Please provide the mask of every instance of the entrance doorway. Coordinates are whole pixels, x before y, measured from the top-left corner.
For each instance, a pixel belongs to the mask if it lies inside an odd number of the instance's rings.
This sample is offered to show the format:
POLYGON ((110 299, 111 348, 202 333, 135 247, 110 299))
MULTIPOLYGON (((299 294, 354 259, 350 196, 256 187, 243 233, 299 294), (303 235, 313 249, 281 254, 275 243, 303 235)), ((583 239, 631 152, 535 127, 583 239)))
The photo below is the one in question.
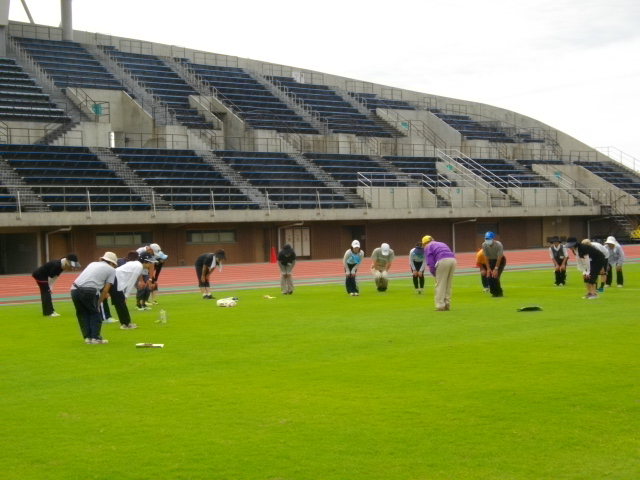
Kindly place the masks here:
POLYGON ((33 272, 38 266, 38 242, 37 233, 19 233, 15 234, 0 234, 0 274, 21 274, 33 272))

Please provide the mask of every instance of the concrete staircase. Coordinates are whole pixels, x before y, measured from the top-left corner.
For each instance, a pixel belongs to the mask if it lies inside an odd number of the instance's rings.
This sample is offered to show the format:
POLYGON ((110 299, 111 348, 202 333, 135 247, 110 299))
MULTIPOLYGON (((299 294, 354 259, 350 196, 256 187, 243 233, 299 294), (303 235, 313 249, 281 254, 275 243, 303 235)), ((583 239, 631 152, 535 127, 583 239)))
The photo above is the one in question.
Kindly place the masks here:
POLYGON ((45 135, 33 143, 40 144, 52 144, 57 140, 62 137, 82 122, 86 121, 90 121, 89 117, 83 112, 54 84, 52 80, 40 66, 31 57, 24 49, 15 50, 18 45, 14 43, 14 54, 10 56, 37 85, 42 88, 42 92, 48 95, 51 102, 55 104, 57 108, 63 109, 70 120, 67 122, 55 123, 51 123, 44 125, 45 135))
POLYGON ((284 103, 299 116, 310 124, 323 135, 327 135, 331 134, 327 126, 326 121, 322 121, 321 117, 315 114, 311 108, 305 106, 303 102, 299 101, 287 94, 258 72, 251 70, 247 70, 253 79, 261 84, 284 103))
POLYGON ((154 195, 153 188, 148 185, 130 169, 131 168, 108 148, 89 147, 90 151, 94 154, 121 178, 122 178, 126 185, 130 187, 132 192, 140 196, 144 202, 154 206, 154 210, 165 211, 172 210, 172 206, 158 195, 154 195))
POLYGON ((326 186, 334 189, 336 193, 342 196, 356 208, 365 208, 366 206, 365 202, 362 198, 343 186, 341 183, 336 180, 330 175, 300 153, 289 153, 288 155, 308 171, 314 174, 316 178, 324 182, 326 186))
POLYGON ((615 233, 615 236, 619 236, 619 232, 623 232, 624 236, 631 236, 631 234, 635 229, 634 223, 633 219, 617 209, 614 205, 607 205, 603 204, 601 207, 601 214, 605 216, 610 218, 613 223, 618 227, 618 232, 615 233))
POLYGON ((261 208, 268 209, 268 199, 261 191, 252 185, 223 160, 212 153, 204 150, 195 150, 195 153, 201 157, 205 162, 224 175, 227 179, 231 181, 232 185, 236 187, 253 202, 259 204, 261 208))
POLYGON ((347 93, 349 92, 337 87, 332 87, 341 98, 346 102, 347 102, 360 113, 366 116, 375 123, 374 124, 383 130, 390 133, 394 138, 405 137, 406 135, 398 130, 392 125, 374 113, 373 113, 355 98, 347 93))
POLYGON ((6 187, 10 194, 17 197, 20 206, 20 210, 26 212, 47 212, 51 211, 49 207, 43 203, 42 199, 32 191, 32 190, 7 162, 4 158, 0 157, 0 183, 6 187))

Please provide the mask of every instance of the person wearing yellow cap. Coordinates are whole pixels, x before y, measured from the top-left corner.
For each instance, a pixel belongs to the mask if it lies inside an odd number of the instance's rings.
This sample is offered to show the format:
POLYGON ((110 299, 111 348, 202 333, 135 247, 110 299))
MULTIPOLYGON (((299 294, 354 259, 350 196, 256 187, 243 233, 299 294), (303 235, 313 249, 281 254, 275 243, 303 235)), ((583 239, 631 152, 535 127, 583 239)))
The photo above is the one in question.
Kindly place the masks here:
POLYGON ((425 261, 431 273, 435 278, 434 298, 436 311, 450 311, 452 280, 457 264, 455 256, 448 246, 444 243, 435 241, 431 236, 427 235, 422 238, 422 245, 424 248, 425 261))

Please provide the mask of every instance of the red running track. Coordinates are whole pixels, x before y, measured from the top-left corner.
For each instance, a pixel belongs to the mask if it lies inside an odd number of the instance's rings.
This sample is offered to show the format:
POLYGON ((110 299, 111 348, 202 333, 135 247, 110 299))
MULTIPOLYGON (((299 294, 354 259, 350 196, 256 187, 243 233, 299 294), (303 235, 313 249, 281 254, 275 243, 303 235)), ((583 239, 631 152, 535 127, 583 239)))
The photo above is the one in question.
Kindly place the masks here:
MULTIPOLYGON (((224 265, 221 273, 217 269, 212 275, 212 290, 232 290, 279 286, 279 270, 276 265, 268 263, 224 265)), ((306 261, 302 260, 297 263, 294 272, 295 285, 331 283, 341 283, 344 277, 341 258, 328 260, 306 261)), ((19 303, 39 301, 39 290, 31 275, 0 275, 0 304, 19 303)), ((167 267, 162 270, 159 283, 161 293, 175 293, 198 292, 194 267, 167 267)), ((549 268, 551 264, 548 248, 506 251, 507 268, 528 269, 549 268)), ((71 285, 80 272, 75 271, 62 274, 53 287, 53 298, 68 298, 71 285)), ((475 253, 464 253, 455 255, 458 262, 457 272, 462 273, 476 273, 475 253)), ((390 273, 390 277, 401 277, 410 273, 407 256, 398 256, 395 261, 390 273)), ((628 262, 640 262, 640 245, 625 245, 624 249, 628 262)), ((370 262, 369 258, 365 258, 359 275, 368 275, 370 262)), ((574 260, 571 253, 570 260, 574 260)))

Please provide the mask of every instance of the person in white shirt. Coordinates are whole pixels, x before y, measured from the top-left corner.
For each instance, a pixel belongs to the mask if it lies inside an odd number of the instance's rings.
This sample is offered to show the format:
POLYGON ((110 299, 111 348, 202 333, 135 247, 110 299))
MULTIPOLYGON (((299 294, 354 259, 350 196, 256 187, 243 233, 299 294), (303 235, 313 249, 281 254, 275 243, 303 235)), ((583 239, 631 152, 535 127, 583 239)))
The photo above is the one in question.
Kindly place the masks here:
POLYGON ((551 259, 554 265, 555 277, 555 286, 564 286, 566 283, 566 269, 568 260, 568 256, 566 247, 560 244, 560 240, 558 236, 555 236, 549 240, 552 244, 549 249, 551 259))
POLYGON ((613 236, 609 236, 604 244, 609 250, 610 252, 608 264, 606 286, 611 287, 613 276, 613 266, 616 270, 616 279, 618 288, 623 288, 623 277, 622 266, 625 260, 625 255, 620 245, 613 236))
POLYGON ((76 310, 76 314, 85 343, 90 344, 104 344, 109 342, 101 337, 102 320, 97 307, 107 298, 111 286, 115 280, 115 269, 117 265, 117 256, 112 252, 106 252, 101 258, 99 262, 91 262, 76 279, 71 288, 71 297, 76 310))
POLYGON ((117 312, 120 323, 120 328, 124 330, 137 328, 137 324, 131 322, 131 317, 127 306, 126 301, 131 292, 137 288, 143 288, 144 284, 142 277, 143 264, 138 260, 139 256, 136 251, 132 251, 127 255, 125 263, 116 268, 115 281, 110 291, 111 301, 117 312))

